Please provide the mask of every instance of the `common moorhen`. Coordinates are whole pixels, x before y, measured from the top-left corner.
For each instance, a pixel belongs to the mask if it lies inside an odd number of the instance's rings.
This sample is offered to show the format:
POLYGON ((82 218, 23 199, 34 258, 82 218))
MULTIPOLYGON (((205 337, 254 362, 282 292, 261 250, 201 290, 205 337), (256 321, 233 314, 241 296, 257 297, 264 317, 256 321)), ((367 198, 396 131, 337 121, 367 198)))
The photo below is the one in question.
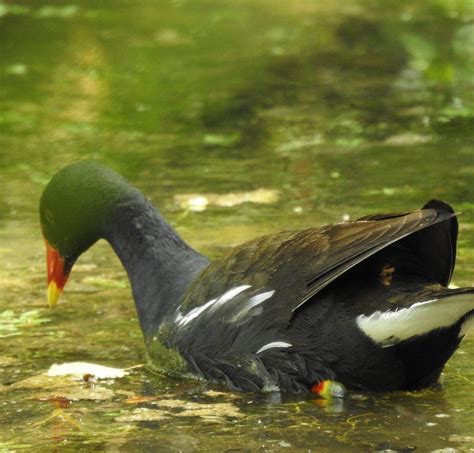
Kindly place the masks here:
POLYGON ((443 201, 431 200, 421 210, 400 214, 376 214, 353 221, 295 231, 286 231, 257 238, 236 247, 212 262, 186 244, 145 197, 116 173, 95 163, 74 163, 57 172, 44 191, 40 205, 41 225, 47 248, 48 296, 50 306, 55 304, 78 257, 102 237, 110 243, 128 273, 139 319, 151 361, 179 371, 186 369, 201 377, 226 383, 232 390, 298 392, 316 389, 326 380, 338 381, 350 388, 383 391, 423 388, 436 382, 444 366, 474 322, 474 288, 447 289, 455 263, 458 226, 454 210, 443 201))

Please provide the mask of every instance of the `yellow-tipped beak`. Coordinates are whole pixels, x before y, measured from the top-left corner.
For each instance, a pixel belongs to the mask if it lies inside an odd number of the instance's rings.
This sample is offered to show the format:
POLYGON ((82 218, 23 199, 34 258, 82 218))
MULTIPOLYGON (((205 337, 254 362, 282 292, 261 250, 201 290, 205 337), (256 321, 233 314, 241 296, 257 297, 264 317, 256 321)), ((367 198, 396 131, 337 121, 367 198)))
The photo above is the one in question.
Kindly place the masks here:
POLYGON ((59 298, 62 292, 62 288, 61 290, 57 285, 55 281, 51 281, 48 286, 47 299, 48 297, 48 304, 49 308, 53 308, 56 305, 59 298))
POLYGON ((46 241, 47 256, 48 286, 48 304, 50 308, 55 306, 62 292, 68 278, 68 273, 64 273, 65 264, 65 260, 60 254, 58 250, 53 247, 46 241))

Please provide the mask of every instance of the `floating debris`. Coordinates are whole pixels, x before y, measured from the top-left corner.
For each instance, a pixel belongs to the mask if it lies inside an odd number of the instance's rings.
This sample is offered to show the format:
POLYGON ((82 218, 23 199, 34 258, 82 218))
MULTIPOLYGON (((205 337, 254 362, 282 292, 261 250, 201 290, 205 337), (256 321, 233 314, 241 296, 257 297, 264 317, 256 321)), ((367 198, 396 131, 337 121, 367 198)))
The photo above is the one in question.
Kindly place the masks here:
POLYGON ((81 362, 69 362, 71 363, 54 364, 50 367, 47 373, 48 377, 59 376, 64 376, 68 375, 75 376, 87 381, 83 376, 92 376, 96 379, 112 379, 121 378, 128 374, 124 369, 114 368, 91 363, 81 362))
POLYGON ((16 382, 10 385, 1 387, 0 392, 8 392, 18 390, 38 390, 41 392, 32 394, 28 399, 46 401, 61 399, 72 401, 88 400, 97 401, 112 400, 115 396, 115 392, 108 388, 101 386, 88 384, 83 381, 78 381, 77 378, 71 375, 59 376, 49 376, 45 374, 36 375, 16 382))
POLYGON ((59 364, 52 365, 47 372, 24 379, 7 386, 0 387, 1 393, 17 390, 39 390, 40 392, 32 395, 27 399, 46 401, 62 399, 70 401, 90 400, 97 401, 112 400, 117 394, 111 389, 95 384, 95 380, 121 378, 127 374, 126 370, 108 367, 95 364, 80 362, 59 364))

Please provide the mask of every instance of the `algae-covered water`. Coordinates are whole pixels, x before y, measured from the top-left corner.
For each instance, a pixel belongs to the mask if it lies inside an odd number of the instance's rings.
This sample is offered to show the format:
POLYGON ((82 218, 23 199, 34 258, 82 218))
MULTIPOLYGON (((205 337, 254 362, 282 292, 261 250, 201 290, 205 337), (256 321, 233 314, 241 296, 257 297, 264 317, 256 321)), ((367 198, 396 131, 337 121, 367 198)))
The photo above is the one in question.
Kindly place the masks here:
POLYGON ((107 244, 99 243, 79 259, 57 310, 46 307, 44 247, 37 219, 38 198, 47 181, 62 165, 85 158, 112 166, 145 192, 191 245, 214 258, 235 244, 267 232, 318 225, 373 213, 414 209, 434 197, 446 199, 461 213, 458 261, 453 284, 474 286, 474 86, 474 6, 470 0, 383 1, 243 0, 85 0, 74 3, 54 1, 0 1, 0 452, 73 450, 138 451, 411 451, 474 451, 474 340, 467 339, 446 366, 443 387, 419 392, 378 395, 349 393, 344 399, 331 401, 248 394, 236 395, 204 383, 179 381, 155 375, 143 367, 133 368, 126 377, 109 381, 80 382, 41 376, 54 363, 85 361, 124 369, 145 363, 145 352, 125 272, 107 244))

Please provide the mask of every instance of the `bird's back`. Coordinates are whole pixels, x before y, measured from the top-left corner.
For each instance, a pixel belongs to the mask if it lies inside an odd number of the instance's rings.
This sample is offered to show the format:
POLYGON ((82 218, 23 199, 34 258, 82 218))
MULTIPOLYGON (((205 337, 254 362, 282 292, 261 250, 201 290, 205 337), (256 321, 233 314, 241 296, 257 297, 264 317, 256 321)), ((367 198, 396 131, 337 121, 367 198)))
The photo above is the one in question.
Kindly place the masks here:
MULTIPOLYGON (((395 312, 409 308, 418 302, 447 298, 449 290, 444 287, 450 279, 454 265, 457 224, 452 209, 443 203, 432 201, 422 210, 407 214, 374 216, 358 221, 299 231, 284 232, 259 238, 234 249, 221 259, 210 264, 190 287, 180 307, 166 325, 164 342, 179 350, 197 372, 205 377, 225 381, 235 388, 248 390, 275 389, 296 391, 308 389, 313 383, 325 379, 337 379, 350 386, 384 390, 417 386, 429 374, 436 375, 459 343, 459 326, 455 327, 440 360, 431 360, 432 370, 417 370, 418 377, 411 379, 403 341, 379 344, 358 323, 362 316, 369 317, 375 313, 395 312)), ((415 343, 415 350, 424 347, 415 343)))

